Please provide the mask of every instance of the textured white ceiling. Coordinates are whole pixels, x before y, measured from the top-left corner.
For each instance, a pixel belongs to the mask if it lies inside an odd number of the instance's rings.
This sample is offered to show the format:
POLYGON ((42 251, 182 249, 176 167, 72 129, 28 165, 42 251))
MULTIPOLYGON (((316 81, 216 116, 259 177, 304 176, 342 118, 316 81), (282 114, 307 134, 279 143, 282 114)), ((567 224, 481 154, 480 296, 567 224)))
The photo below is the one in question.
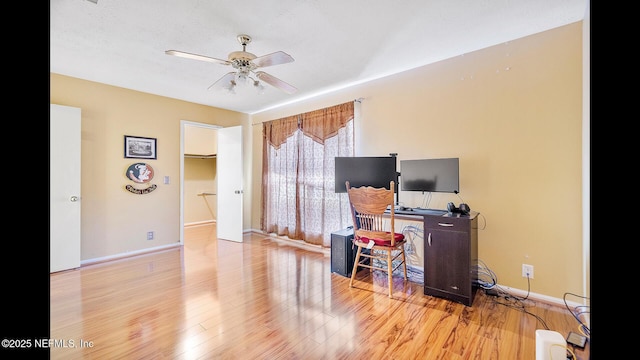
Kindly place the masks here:
POLYGON ((187 101, 247 113, 254 113, 286 103, 428 64, 582 20, 586 12, 587 0, 414 0, 396 1, 374 0, 192 0, 50 0, 50 72, 187 101), (260 69, 298 88, 295 94, 289 95, 267 84, 265 94, 237 92, 236 96, 207 88, 233 68, 223 65, 166 55, 165 50, 173 49, 226 60, 229 52, 243 50, 236 37, 240 34, 249 34, 253 39, 246 50, 258 56, 282 50, 295 58, 294 62, 260 69))

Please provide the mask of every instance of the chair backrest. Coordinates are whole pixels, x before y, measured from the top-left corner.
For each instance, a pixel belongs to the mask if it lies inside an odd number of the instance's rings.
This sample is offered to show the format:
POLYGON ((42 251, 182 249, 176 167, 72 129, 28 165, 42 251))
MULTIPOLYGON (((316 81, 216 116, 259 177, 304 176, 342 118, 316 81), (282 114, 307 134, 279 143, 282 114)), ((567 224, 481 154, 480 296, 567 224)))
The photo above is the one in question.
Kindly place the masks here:
POLYGON ((390 181, 390 189, 366 186, 351 188, 349 181, 345 181, 346 187, 350 204, 354 230, 354 238, 358 240, 363 237, 371 239, 377 239, 390 240, 393 247, 395 245, 394 226, 394 181, 390 181), (389 226, 385 227, 386 220, 389 220, 389 226), (389 213, 385 214, 387 209, 391 209, 389 213))

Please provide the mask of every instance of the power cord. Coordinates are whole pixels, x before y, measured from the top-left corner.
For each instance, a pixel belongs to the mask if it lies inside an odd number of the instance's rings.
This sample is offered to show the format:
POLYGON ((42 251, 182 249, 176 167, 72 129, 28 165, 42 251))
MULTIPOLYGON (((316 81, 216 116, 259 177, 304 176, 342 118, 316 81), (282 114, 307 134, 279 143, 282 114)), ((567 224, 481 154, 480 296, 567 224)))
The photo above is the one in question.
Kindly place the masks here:
POLYGON ((423 231, 420 227, 412 225, 407 225, 403 227, 402 232, 403 234, 407 233, 411 235, 411 236, 412 241, 414 237, 423 238, 423 231))
POLYGON ((590 337, 590 328, 580 319, 580 315, 586 313, 590 313, 590 305, 583 305, 577 306, 573 309, 570 308, 568 304, 566 299, 568 295, 573 296, 590 301, 589 297, 586 297, 571 293, 568 292, 563 295, 563 300, 567 309, 573 316, 580 325, 579 329, 582 334, 588 338, 590 337), (586 310, 579 311, 577 310, 583 308, 586 310))
POLYGON ((483 219, 483 225, 478 228, 480 230, 485 230, 487 225, 487 221, 485 215, 481 213, 479 213, 478 218, 483 219))
POLYGON ((482 260, 478 259, 478 285, 485 290, 485 293, 493 297, 495 302, 501 305, 516 309, 534 317, 543 325, 546 330, 549 330, 549 328, 544 320, 537 315, 526 310, 527 305, 525 303, 529 296, 530 292, 530 280, 527 276, 528 284, 527 295, 524 297, 515 296, 497 285, 498 281, 497 276, 482 260))
POLYGON ((490 290, 497 286, 497 277, 493 271, 481 260, 478 260, 478 277, 477 282, 480 287, 486 290, 490 290))
POLYGON ((432 193, 430 192, 423 192, 423 196, 422 207, 424 208, 428 208, 432 198, 432 193))
POLYGON ((407 241, 405 244, 405 253, 411 258, 417 261, 417 256, 418 256, 415 252, 416 247, 414 239, 417 238, 423 238, 423 233, 422 229, 416 226, 411 225, 407 225, 402 228, 402 234, 404 234, 407 241))
MULTIPOLYGON (((527 276, 527 293, 525 297, 516 296, 503 289, 498 284, 497 276, 482 260, 478 260, 478 278, 477 282, 480 287, 485 290, 485 293, 493 298, 495 302, 501 305, 513 308, 521 311, 536 318, 546 330, 551 330, 542 318, 537 315, 526 310, 525 301, 529 299, 531 285, 529 276, 527 276)), ((579 330, 588 340, 590 336, 590 328, 580 319, 580 315, 586 313, 590 313, 590 305, 580 305, 571 309, 567 302, 567 296, 573 296, 588 300, 589 298, 567 292, 562 296, 566 307, 579 324, 579 330)), ((572 342, 567 342, 573 346, 573 350, 568 347, 564 347, 568 354, 566 359, 577 359, 575 353, 575 346, 572 342)))

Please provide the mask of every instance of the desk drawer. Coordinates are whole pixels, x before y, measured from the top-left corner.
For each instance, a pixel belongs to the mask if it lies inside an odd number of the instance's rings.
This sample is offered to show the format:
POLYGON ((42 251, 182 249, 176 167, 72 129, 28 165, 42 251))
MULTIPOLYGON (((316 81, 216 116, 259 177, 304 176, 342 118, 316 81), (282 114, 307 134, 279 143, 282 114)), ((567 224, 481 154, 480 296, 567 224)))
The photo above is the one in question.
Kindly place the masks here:
POLYGON ((438 217, 424 216, 424 229, 435 229, 451 231, 469 231, 470 218, 466 217, 438 217))

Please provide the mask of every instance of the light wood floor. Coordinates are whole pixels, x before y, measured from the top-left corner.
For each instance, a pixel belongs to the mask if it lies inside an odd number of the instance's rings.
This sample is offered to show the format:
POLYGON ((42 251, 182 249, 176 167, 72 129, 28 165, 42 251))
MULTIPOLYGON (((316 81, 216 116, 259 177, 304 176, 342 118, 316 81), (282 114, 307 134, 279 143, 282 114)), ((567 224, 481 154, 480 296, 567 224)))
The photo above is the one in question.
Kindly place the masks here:
MULTIPOLYGON (((331 272, 331 260, 329 255, 282 244, 257 234, 245 235, 243 244, 216 239, 214 226, 185 228, 185 243, 182 247, 52 274, 50 278, 51 339, 73 340, 73 347, 52 347, 50 359, 377 359, 535 359, 535 329, 557 330, 565 339, 569 331, 580 332, 578 323, 567 309, 527 300, 522 304, 478 292, 472 307, 425 295, 421 285, 411 282, 403 284, 401 280, 394 283, 394 299, 388 299, 385 276, 371 276, 367 270, 359 272, 356 288, 348 288, 349 279, 331 272)), ((585 350, 573 349, 577 359, 589 359, 589 343, 585 350)))

